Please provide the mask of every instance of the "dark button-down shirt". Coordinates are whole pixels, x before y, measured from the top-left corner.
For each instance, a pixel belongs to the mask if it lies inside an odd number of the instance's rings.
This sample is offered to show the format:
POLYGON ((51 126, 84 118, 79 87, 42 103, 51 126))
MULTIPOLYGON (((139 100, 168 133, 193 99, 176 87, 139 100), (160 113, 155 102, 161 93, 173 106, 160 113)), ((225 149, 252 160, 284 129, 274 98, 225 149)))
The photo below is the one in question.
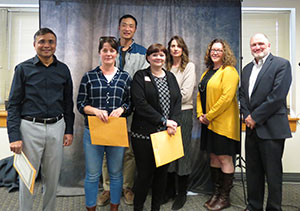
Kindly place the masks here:
POLYGON ((73 108, 73 87, 70 72, 67 66, 63 63, 57 60, 55 56, 52 64, 47 67, 41 62, 37 56, 36 56, 16 66, 13 80, 9 96, 8 113, 7 121, 9 138, 10 142, 21 140, 20 127, 20 122, 22 117, 27 116, 42 118, 49 118, 58 116, 63 113, 66 124, 65 134, 73 134, 74 115, 73 108))
MULTIPOLYGON (((125 111, 121 116, 126 116, 130 114, 130 88, 131 78, 127 72, 118 70, 110 82, 109 83, 99 67, 97 68, 84 74, 80 84, 77 101, 77 107, 80 113, 86 116, 84 112, 84 107, 88 105, 99 109, 108 111, 108 115, 116 108, 123 107, 125 111)), ((87 117, 85 120, 85 125, 88 126, 87 117)))

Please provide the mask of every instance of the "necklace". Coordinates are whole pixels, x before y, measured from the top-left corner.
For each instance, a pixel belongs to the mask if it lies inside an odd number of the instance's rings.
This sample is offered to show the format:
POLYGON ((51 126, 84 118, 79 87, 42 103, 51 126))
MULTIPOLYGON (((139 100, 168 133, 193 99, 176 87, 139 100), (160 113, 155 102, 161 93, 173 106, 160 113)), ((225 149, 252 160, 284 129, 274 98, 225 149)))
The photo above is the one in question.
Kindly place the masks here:
POLYGON ((207 85, 207 84, 210 79, 218 69, 216 70, 210 69, 204 76, 200 82, 198 86, 198 88, 201 93, 205 92, 207 85))
POLYGON ((151 70, 152 75, 158 78, 163 78, 165 75, 165 73, 162 69, 162 71, 158 73, 156 71, 155 73, 152 71, 151 70))

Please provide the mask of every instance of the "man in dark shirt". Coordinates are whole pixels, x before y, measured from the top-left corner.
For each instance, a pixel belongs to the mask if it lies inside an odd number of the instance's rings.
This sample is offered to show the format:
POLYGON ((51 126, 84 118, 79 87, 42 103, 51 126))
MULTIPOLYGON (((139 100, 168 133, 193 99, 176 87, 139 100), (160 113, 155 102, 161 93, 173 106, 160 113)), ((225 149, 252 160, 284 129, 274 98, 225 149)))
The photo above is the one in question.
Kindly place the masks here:
MULTIPOLYGON (((73 110, 73 92, 71 75, 67 66, 56 59, 54 55, 56 48, 56 36, 54 32, 47 28, 42 28, 34 34, 34 45, 37 55, 34 57, 16 66, 13 80, 9 97, 7 125, 11 151, 15 153, 19 153, 23 152, 36 170, 41 166, 41 172, 44 189, 43 197, 43 210, 47 210, 51 211, 55 210, 56 191, 61 167, 63 152, 63 146, 68 146, 72 144, 73 136, 74 113, 73 110)), ((20 210, 32 210, 33 196, 26 187, 24 183, 20 179, 20 190, 19 194, 20 204, 20 210)))

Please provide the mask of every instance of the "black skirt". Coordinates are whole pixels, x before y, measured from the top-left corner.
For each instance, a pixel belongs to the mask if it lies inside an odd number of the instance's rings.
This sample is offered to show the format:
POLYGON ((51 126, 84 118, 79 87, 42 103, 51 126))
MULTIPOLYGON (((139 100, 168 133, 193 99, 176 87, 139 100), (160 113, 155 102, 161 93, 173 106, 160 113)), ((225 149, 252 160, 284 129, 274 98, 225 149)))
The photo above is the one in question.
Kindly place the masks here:
POLYGON ((212 153, 216 155, 226 155, 235 156, 236 154, 240 154, 241 150, 241 146, 240 141, 236 141, 234 140, 218 134, 208 129, 207 126, 202 124, 201 137, 201 146, 200 144, 201 150, 207 151, 208 153, 212 153))
POLYGON ((182 112, 181 127, 182 139, 184 151, 184 156, 181 158, 172 162, 169 167, 168 172, 176 172, 178 176, 189 175, 192 171, 192 165, 191 161, 192 157, 193 156, 191 146, 192 148, 191 141, 191 136, 193 124, 193 112, 192 108, 187 110, 183 110, 182 112))

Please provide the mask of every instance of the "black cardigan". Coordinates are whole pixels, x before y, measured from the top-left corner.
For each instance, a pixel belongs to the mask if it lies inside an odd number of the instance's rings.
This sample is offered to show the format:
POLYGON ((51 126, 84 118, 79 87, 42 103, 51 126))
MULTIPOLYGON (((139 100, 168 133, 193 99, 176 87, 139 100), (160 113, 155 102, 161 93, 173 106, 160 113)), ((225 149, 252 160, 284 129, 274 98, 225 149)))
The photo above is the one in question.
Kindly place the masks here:
MULTIPOLYGON (((133 119, 131 127, 131 131, 141 134, 145 135, 149 135, 152 133, 157 132, 157 128, 163 124, 164 118, 162 114, 162 111, 159 100, 158 89, 154 80, 153 76, 149 66, 149 68, 137 71, 134 76, 131 86, 131 91, 132 101, 134 108, 134 112, 133 119)), ((173 120, 180 124, 181 116, 181 95, 179 86, 175 77, 172 72, 165 71, 170 92, 170 110, 169 119, 173 120)))

